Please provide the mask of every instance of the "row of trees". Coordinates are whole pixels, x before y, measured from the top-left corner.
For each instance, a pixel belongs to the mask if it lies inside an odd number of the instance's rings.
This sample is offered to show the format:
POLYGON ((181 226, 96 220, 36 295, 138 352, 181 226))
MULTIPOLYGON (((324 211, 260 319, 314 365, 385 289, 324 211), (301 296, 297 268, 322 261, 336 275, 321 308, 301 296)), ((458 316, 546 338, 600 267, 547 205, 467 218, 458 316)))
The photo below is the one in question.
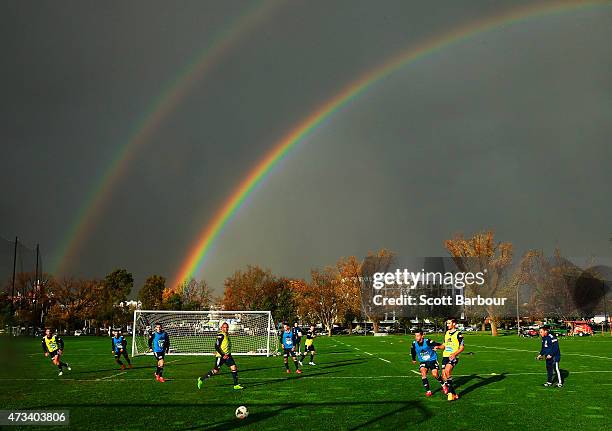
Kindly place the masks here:
MULTIPOLYGON (((322 323, 330 334, 335 323, 351 328, 354 321, 372 321, 376 332, 382 316, 380 309, 373 310, 363 306, 363 281, 370 273, 394 270, 395 256, 393 252, 383 249, 368 255, 363 261, 354 256, 339 259, 334 265, 310 270, 310 280, 294 279, 275 275, 269 270, 254 265, 237 271, 225 280, 222 296, 216 299, 206 281, 190 279, 177 286, 166 286, 166 279, 158 274, 148 277, 137 293, 138 304, 127 300, 134 287, 133 275, 124 269, 117 269, 99 281, 68 278, 56 279, 44 273, 41 282, 35 282, 33 274, 21 273, 17 278, 17 297, 9 297, 7 288, 0 296, 0 324, 41 327, 45 324, 72 330, 85 327, 104 328, 129 325, 135 306, 147 309, 192 310, 218 309, 233 310, 271 310, 276 321, 301 321, 307 323, 322 323)), ((603 299, 610 287, 604 283, 606 278, 594 267, 585 271, 563 258, 558 250, 549 258, 540 251, 529 251, 513 264, 513 245, 508 242, 496 242, 492 231, 484 231, 467 238, 459 234, 443 243, 459 271, 485 273, 485 285, 468 284, 465 289, 467 296, 523 298, 521 302, 521 315, 535 319, 554 316, 566 320, 583 317, 607 307, 603 299)), ((499 323, 515 311, 499 306, 470 306, 463 309, 468 319, 490 324, 492 334, 496 336, 499 323)))
POLYGON ((13 290, 6 287, 0 295, 0 327, 11 326, 39 329, 44 326, 51 326, 61 329, 74 330, 88 327, 98 332, 114 326, 124 327, 131 324, 134 308, 183 310, 206 309, 211 307, 213 298, 208 285, 203 281, 189 280, 172 290, 165 287, 165 278, 155 274, 147 279, 137 295, 138 301, 127 301, 134 287, 133 275, 124 269, 117 269, 107 275, 102 279, 81 279, 66 277, 57 279, 45 273, 36 281, 34 273, 18 273, 16 279, 16 290, 19 294, 12 297, 9 293, 13 290))

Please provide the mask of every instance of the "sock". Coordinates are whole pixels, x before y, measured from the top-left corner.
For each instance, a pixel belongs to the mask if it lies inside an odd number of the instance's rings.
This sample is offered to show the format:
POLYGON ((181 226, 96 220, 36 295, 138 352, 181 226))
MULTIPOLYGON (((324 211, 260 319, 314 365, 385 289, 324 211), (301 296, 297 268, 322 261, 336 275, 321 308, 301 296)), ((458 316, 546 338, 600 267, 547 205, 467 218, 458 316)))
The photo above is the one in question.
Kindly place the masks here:
POLYGON ((425 377, 426 378, 422 378, 422 383, 426 391, 429 391, 430 389, 429 383, 427 378, 425 377))
POLYGON ((310 355, 310 362, 314 362, 314 355, 312 352, 310 355))
POLYGON ((452 378, 448 378, 446 381, 447 387, 448 385, 449 393, 454 394, 455 394, 455 388, 454 390, 453 382, 452 378))
POLYGON ((294 361, 294 363, 296 370, 299 369, 299 365, 297 361, 294 361))
POLYGON ((129 366, 130 364, 131 366, 131 362, 128 356, 126 355, 124 356, 129 366))
POLYGON ((57 366, 60 372, 62 371, 62 364, 61 361, 59 365, 57 365, 57 366))
POLYGON ((122 361, 120 359, 116 359, 117 365, 118 363, 121 367, 123 365, 122 361))
POLYGON ((442 385, 444 385, 444 382, 441 376, 439 374, 436 378, 438 382, 442 385))
POLYGON ((236 371, 232 371, 232 378, 233 376, 234 385, 238 385, 238 374, 237 369, 236 371))
POLYGON ((160 375, 160 367, 158 366, 157 365, 156 370, 155 374, 157 375, 160 375))
POLYGON ((161 378, 163 371, 163 367, 159 367, 159 374, 158 374, 161 378))
POLYGON ((66 366, 67 368, 67 364, 60 361, 60 366, 66 366))
POLYGON ((289 370, 289 368, 288 361, 287 361, 284 363, 287 370, 289 370))

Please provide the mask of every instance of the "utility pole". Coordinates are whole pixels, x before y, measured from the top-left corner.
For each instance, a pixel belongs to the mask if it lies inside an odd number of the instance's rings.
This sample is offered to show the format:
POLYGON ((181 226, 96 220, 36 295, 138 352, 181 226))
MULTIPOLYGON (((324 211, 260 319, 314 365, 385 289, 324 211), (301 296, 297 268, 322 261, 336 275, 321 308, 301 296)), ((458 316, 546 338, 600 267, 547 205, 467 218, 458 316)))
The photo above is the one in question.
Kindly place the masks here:
POLYGON ((12 279, 12 291, 11 298, 12 310, 14 307, 15 285, 16 267, 17 247, 18 241, 18 237, 15 237, 14 254, 13 270, 12 279))
POLYGON ((34 333, 36 332, 37 320, 37 306, 39 283, 39 243, 36 246, 36 255, 35 272, 35 276, 33 290, 32 294, 33 310, 33 329, 34 333))
POLYGON ((517 333, 520 337, 520 322, 519 303, 519 294, 520 286, 517 285, 516 294, 516 306, 517 326, 517 333))

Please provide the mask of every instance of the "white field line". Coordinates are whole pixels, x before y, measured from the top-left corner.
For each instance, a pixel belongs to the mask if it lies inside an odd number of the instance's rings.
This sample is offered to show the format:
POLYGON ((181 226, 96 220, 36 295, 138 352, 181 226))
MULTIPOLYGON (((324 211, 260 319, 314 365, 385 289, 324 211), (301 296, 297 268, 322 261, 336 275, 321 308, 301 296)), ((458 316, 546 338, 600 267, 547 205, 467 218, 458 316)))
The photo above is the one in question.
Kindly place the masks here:
MULTIPOLYGON (((498 347, 484 346, 480 345, 470 344, 470 346, 491 349, 500 350, 515 351, 531 353, 538 353, 538 351, 509 348, 498 347)), ((562 352, 561 355, 569 355, 582 357, 589 358, 595 358, 612 360, 612 357, 599 356, 586 354, 574 353, 567 353, 562 352)))
MULTIPOLYGON (((270 381, 297 380, 305 378, 326 380, 327 379, 349 380, 362 379, 392 379, 415 378, 415 375, 392 375, 370 376, 312 376, 304 375, 298 378, 286 377, 241 377, 240 380, 252 380, 259 381, 266 380, 270 381)), ((142 381, 153 381, 153 378, 132 378, 110 379, 81 379, 59 378, 0 378, 0 381, 65 381, 88 382, 119 382, 142 381)), ((523 372, 521 373, 499 373, 461 374, 456 374, 452 376, 456 377, 487 376, 504 375, 505 377, 509 376, 542 375, 542 372, 523 372)), ((572 371, 571 374, 583 374, 606 373, 612 373, 612 370, 590 370, 588 371, 572 371)), ((192 378, 167 378, 166 381, 196 381, 192 378)), ((416 374, 421 375, 417 371, 411 370, 416 374)))
POLYGON ((368 352, 364 351, 364 353, 370 356, 373 356, 373 354, 368 352))
POLYGON ((96 381, 108 379, 121 375, 128 373, 125 371, 119 373, 97 379, 96 380, 96 381))
POLYGON ((392 362, 390 361, 379 357, 378 359, 385 362, 390 363, 392 362))

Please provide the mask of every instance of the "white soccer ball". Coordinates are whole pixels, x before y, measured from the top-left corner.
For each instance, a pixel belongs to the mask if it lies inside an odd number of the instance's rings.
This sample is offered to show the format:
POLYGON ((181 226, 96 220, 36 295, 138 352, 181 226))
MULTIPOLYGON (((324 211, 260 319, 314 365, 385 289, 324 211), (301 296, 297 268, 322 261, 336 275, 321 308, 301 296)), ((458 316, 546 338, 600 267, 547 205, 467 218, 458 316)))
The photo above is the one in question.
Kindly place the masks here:
POLYGON ((235 416, 239 419, 245 419, 249 414, 248 410, 246 406, 241 406, 237 408, 235 412, 235 416))

